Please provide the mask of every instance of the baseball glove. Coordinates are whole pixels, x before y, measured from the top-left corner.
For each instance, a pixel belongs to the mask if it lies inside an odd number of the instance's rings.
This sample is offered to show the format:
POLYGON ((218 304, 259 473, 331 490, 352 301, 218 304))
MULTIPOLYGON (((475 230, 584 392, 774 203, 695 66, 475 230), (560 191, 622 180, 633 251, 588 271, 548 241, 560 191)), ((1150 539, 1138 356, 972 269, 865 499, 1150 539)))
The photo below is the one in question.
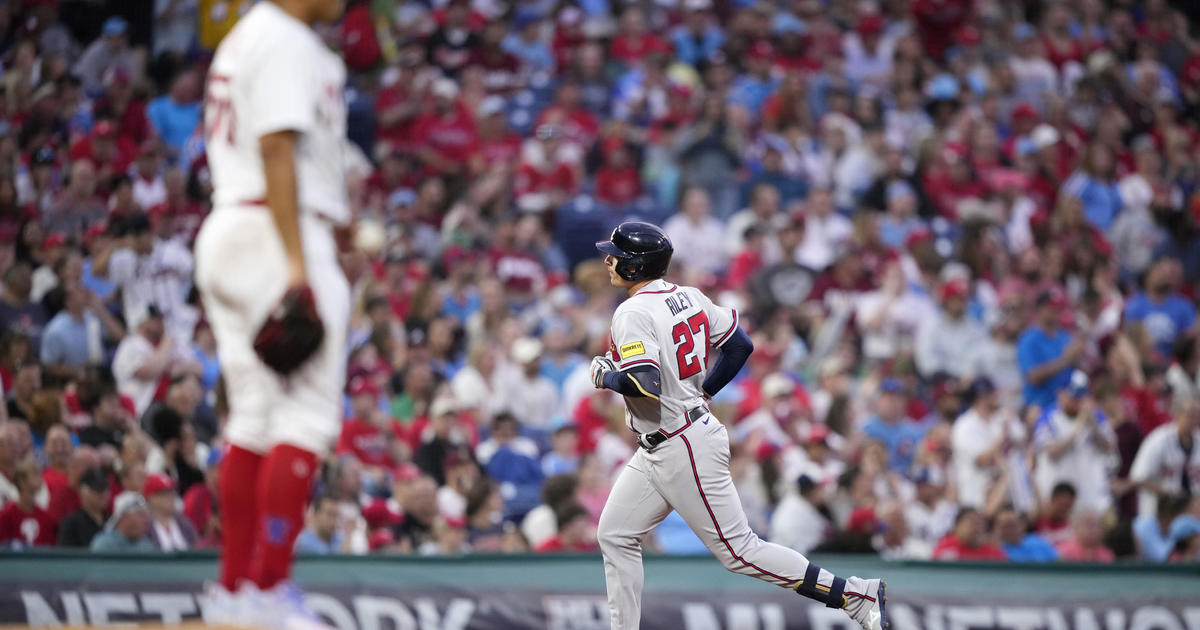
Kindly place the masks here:
POLYGON ((311 288, 306 285, 289 289, 261 327, 254 340, 254 348, 257 354, 266 365, 281 375, 290 375, 316 352, 323 341, 325 330, 316 308, 315 300, 311 288))

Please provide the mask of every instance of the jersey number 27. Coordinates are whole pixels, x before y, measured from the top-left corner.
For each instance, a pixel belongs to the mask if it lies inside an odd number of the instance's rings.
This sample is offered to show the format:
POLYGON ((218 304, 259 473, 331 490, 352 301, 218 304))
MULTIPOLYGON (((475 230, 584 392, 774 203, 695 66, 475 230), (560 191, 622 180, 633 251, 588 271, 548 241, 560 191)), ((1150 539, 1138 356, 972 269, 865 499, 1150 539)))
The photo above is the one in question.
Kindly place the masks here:
POLYGON ((685 321, 678 322, 672 329, 672 338, 676 346, 676 355, 680 379, 686 379, 700 372, 703 366, 707 364, 707 353, 709 324, 706 313, 702 311, 692 316, 685 321), (704 335, 698 338, 703 354, 703 358, 698 359, 694 351, 697 337, 703 331, 704 335))

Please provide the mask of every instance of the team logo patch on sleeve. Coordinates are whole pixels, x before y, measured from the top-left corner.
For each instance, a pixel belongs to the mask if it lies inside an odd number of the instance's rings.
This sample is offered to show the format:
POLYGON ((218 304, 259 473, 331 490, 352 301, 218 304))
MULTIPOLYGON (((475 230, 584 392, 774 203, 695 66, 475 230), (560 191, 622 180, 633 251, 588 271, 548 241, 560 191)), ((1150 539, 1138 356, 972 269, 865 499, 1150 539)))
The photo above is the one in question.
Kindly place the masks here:
POLYGON ((645 351, 643 342, 637 341, 620 346, 620 355, 621 359, 626 359, 635 356, 645 354, 645 351))

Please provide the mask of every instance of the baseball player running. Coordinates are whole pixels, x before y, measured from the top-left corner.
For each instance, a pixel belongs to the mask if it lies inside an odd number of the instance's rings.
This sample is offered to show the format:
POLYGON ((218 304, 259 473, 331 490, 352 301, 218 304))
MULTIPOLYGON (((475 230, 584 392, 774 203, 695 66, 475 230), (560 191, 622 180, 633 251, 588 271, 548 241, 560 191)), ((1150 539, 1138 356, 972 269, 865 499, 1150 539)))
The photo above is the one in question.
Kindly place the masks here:
POLYGON ((346 71, 340 58, 327 49, 311 25, 336 20, 342 11, 341 0, 272 0, 255 4, 221 43, 212 62, 206 93, 204 122, 208 155, 214 187, 214 209, 203 225, 196 242, 197 281, 216 340, 230 407, 224 435, 230 447, 223 461, 219 491, 223 540, 220 586, 211 585, 206 615, 210 622, 302 629, 306 613, 289 578, 294 541, 302 528, 312 478, 338 434, 350 302, 348 284, 338 264, 334 230, 350 220, 343 162, 346 112, 342 97, 346 71))
POLYGON ((638 434, 639 448, 616 480, 600 519, 598 533, 604 563, 612 629, 627 630, 639 628, 642 587, 641 541, 674 508, 728 570, 790 589, 833 608, 841 608, 865 630, 884 630, 888 625, 884 612, 885 584, 880 579, 841 578, 814 565, 794 550, 761 540, 749 527, 729 471, 730 450, 726 428, 709 412, 706 401, 732 380, 754 349, 749 337, 738 326, 736 310, 716 306, 700 290, 663 281, 674 249, 662 229, 643 222, 625 222, 616 228, 608 241, 598 242, 613 285, 625 289, 629 296, 613 315, 611 356, 593 358, 590 372, 594 387, 611 389, 625 396, 628 428, 638 434), (718 353, 710 369, 710 351, 718 353))

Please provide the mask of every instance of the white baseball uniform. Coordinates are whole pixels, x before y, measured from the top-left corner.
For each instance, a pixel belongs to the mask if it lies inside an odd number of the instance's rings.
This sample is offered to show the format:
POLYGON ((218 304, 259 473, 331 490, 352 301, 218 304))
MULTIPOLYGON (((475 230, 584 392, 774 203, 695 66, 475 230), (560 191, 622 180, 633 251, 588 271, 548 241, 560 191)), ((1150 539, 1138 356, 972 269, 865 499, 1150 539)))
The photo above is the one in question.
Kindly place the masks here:
MULTIPOLYGON (((651 397, 626 397, 628 427, 639 434, 660 430, 670 437, 650 450, 639 448, 616 480, 599 522, 598 537, 603 555, 612 629, 619 630, 639 628, 642 585, 641 542, 674 508, 728 570, 792 589, 804 579, 810 562, 794 550, 761 540, 749 527, 729 470, 729 439, 724 425, 708 412, 701 390, 712 355, 738 328, 736 311, 714 305, 700 290, 655 279, 619 306, 613 316, 611 357, 622 370, 648 364, 659 368, 662 389, 658 401, 651 397)), ((835 576, 821 569, 817 583, 828 590, 835 576)))
POLYGON ((343 161, 346 111, 342 96, 346 73, 341 58, 328 50, 314 31, 269 1, 256 4, 223 40, 214 57, 207 86, 204 121, 209 162, 214 188, 214 209, 199 232, 196 243, 197 281, 216 340, 231 410, 225 436, 232 444, 260 453, 279 443, 288 443, 323 456, 338 437, 350 301, 348 284, 339 266, 333 228, 350 220, 343 161), (285 249, 265 202, 266 185, 259 143, 261 136, 289 129, 298 133, 295 160, 303 251, 308 277, 327 334, 317 354, 286 380, 265 366, 253 351, 253 338, 286 289, 288 269, 285 249))

